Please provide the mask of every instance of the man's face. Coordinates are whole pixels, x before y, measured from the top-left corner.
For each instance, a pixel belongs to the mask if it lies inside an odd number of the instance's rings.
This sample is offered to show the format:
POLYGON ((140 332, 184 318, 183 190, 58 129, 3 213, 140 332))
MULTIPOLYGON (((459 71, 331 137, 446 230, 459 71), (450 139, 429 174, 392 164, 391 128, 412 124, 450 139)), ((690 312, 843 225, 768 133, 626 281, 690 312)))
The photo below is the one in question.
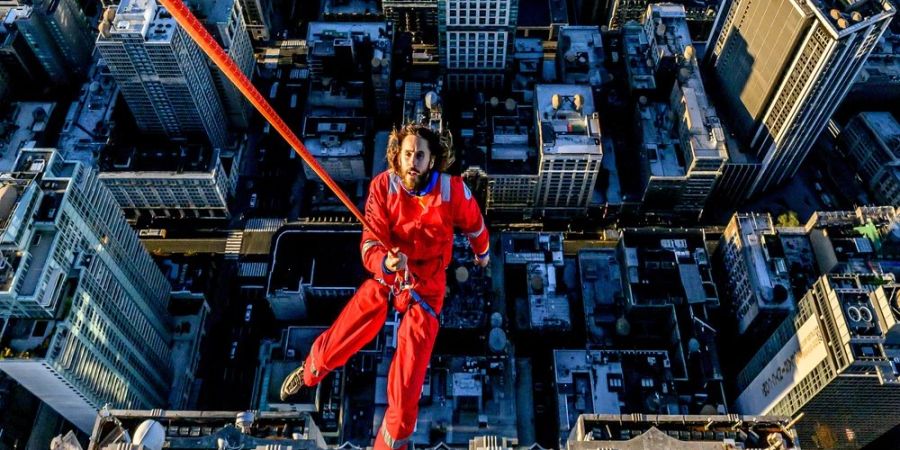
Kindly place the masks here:
POLYGON ((409 190, 420 190, 427 185, 429 172, 432 165, 432 157, 427 141, 422 137, 415 135, 408 135, 403 139, 399 156, 400 175, 403 185, 409 190))

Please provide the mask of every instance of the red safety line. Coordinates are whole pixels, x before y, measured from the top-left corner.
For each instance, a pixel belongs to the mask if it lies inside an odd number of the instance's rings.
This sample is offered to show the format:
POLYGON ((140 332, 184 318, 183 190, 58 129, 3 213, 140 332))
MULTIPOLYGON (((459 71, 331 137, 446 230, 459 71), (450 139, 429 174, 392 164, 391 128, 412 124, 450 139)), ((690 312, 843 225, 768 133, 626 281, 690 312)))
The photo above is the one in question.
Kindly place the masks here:
POLYGON ((309 152, 305 146, 243 73, 181 0, 158 0, 180 25, 223 72, 248 100, 278 132, 337 196, 340 200, 361 223, 366 228, 371 231, 380 242, 388 249, 393 248, 386 236, 382 236, 366 221, 365 217, 356 207, 346 194, 335 182, 328 173, 309 152))

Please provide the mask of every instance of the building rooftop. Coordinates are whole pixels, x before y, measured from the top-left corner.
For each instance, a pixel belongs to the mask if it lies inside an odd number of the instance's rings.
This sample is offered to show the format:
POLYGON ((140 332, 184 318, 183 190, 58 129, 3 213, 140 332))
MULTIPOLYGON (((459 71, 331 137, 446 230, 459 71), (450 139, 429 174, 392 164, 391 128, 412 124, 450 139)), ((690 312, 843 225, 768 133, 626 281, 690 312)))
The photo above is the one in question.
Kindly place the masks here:
POLYGON ((364 150, 364 140, 368 129, 366 117, 320 117, 308 115, 304 119, 303 140, 308 149, 316 157, 362 156, 364 150))
POLYGON ((577 85, 540 84, 535 86, 535 112, 537 116, 537 139, 540 144, 542 152, 546 154, 562 153, 603 154, 600 139, 601 133, 599 117, 595 112, 593 94, 589 86, 577 85))
POLYGON ((590 343, 603 346, 609 338, 619 313, 619 309, 624 302, 622 298, 623 294, 621 275, 621 271, 614 248, 591 248, 579 250, 578 255, 578 263, 586 327, 590 343))
POLYGON ((560 62, 566 83, 581 84, 589 84, 593 86, 598 86, 603 83, 604 75, 603 63, 604 59, 603 45, 599 27, 595 26, 561 26, 560 31, 559 42, 560 62))
POLYGON ((562 233, 506 232, 501 235, 502 247, 504 254, 504 263, 509 264, 521 264, 551 262, 556 265, 563 265, 563 245, 564 237, 562 233))
POLYGON ((649 176, 658 177, 684 177, 686 172, 684 155, 678 151, 679 141, 671 134, 675 125, 672 119, 672 112, 667 104, 652 102, 645 105, 638 105, 638 110, 643 147, 646 156, 647 172, 649 176))
MULTIPOLYGON (((56 162, 56 151, 43 149, 27 149, 21 152, 11 172, 2 174, 0 178, 0 245, 3 245, 0 255, 4 263, 0 273, 0 287, 4 292, 15 288, 14 296, 30 297, 38 293, 39 284, 49 266, 49 256, 57 237, 57 229, 52 227, 36 229, 32 235, 25 232, 34 228, 36 222, 55 222, 63 197, 70 185, 65 173, 51 173, 47 167, 56 162)), ((51 295, 35 299, 40 306, 52 311, 60 305, 49 303, 59 300, 51 295)), ((62 283, 63 279, 54 279, 54 283, 62 283)))
POLYGON ((0 142, 5 141, 5 145, 0 146, 0 172, 9 172, 14 170, 13 166, 22 148, 30 143, 32 147, 40 146, 45 137, 49 138, 52 114, 55 112, 56 104, 49 102, 22 102, 13 104, 12 111, 8 119, 3 122, 2 132, 3 136, 0 142))
POLYGON ((894 221, 900 212, 890 205, 881 207, 860 207, 853 211, 818 211, 811 216, 805 227, 808 233, 817 265, 818 273, 841 272, 854 272, 858 273, 879 272, 883 270, 880 266, 882 259, 881 251, 884 235, 880 230, 894 221))
POLYGON ((492 175, 534 175, 538 174, 537 159, 537 149, 531 144, 534 121, 534 108, 527 106, 517 106, 511 111, 504 107, 493 108, 492 114, 488 118, 490 125, 490 135, 491 143, 488 160, 486 164, 488 172, 492 175))
POLYGON ((249 448, 289 448, 304 450, 325 448, 324 441, 312 417, 308 413, 290 412, 235 412, 215 411, 113 410, 101 409, 92 433, 87 450, 112 450, 131 443, 131 436, 140 436, 139 428, 149 428, 149 435, 154 437, 154 431, 158 429, 163 439, 162 448, 174 450, 194 450, 218 448, 219 442, 238 443, 249 448))
POLYGON ((891 152, 894 159, 900 159, 900 124, 891 112, 875 111, 866 111, 859 113, 859 116, 868 126, 877 137, 887 148, 891 152))
MULTIPOLYGON (((173 17, 154 0, 123 0, 118 6, 112 19, 109 34, 140 34, 147 42, 170 42, 177 24, 173 17)), ((106 35, 101 32, 101 39, 106 35)))
POLYGON ((560 444, 565 445, 581 414, 630 414, 634 413, 657 414, 678 414, 680 410, 678 397, 671 374, 669 358, 665 351, 567 350, 554 350, 553 370, 559 410, 560 444))
POLYGON ((715 285, 712 279, 710 262, 705 246, 705 234, 699 230, 627 229, 623 234, 619 244, 623 257, 624 268, 626 276, 626 297, 630 303, 638 305, 696 303, 708 303, 717 306, 719 301, 715 285))
POLYGON ((893 15, 897 10, 890 0, 817 0, 811 2, 812 10, 821 21, 829 25, 830 29, 835 35, 849 32, 862 22, 866 23, 877 20, 893 15))
POLYGON ((453 249, 453 258, 447 269, 448 291, 445 297, 444 306, 440 316, 441 329, 480 329, 486 326, 487 309, 492 293, 491 279, 487 276, 486 271, 476 266, 472 260, 472 254, 467 238, 461 235, 455 235, 453 249))
POLYGON ((515 438, 517 434, 515 364, 514 359, 467 356, 448 356, 436 355, 432 360, 415 431, 411 438, 416 444, 427 443, 432 445, 441 442, 451 446, 463 446, 478 436, 491 435, 515 438))
POLYGON ((325 16, 346 16, 350 17, 369 16, 376 17, 383 16, 380 2, 376 0, 324 0, 322 6, 322 14, 325 16))
POLYGON ((169 145, 142 145, 130 147, 108 147, 100 156, 98 163, 99 170, 104 173, 134 173, 157 172, 152 176, 159 176, 158 172, 164 172, 170 175, 176 175, 196 173, 207 173, 213 171, 217 165, 220 152, 204 145, 183 145, 179 146, 169 145))
POLYGON ((658 67, 662 59, 673 58, 683 56, 687 47, 691 47, 691 53, 693 53, 692 41, 687 24, 684 5, 672 3, 657 3, 649 5, 642 21, 644 32, 648 39, 651 50, 649 54, 654 64, 658 67))
POLYGON ((444 123, 442 117, 443 107, 440 95, 442 91, 442 80, 435 83, 411 82, 406 82, 404 87, 403 108, 402 116, 404 123, 414 123, 427 125, 433 130, 437 132, 442 132, 444 123))
MULTIPOLYGON (((387 24, 383 22, 310 22, 308 26, 307 40, 313 53, 325 52, 326 55, 328 51, 327 42, 335 43, 334 40, 344 39, 382 41, 389 46, 390 42, 387 36, 387 24), (327 47, 320 47, 325 44, 327 47)), ((386 58, 390 58, 389 51, 382 55, 386 58)))
POLYGON ((642 26, 635 22, 628 22, 622 28, 622 41, 626 72, 628 77, 629 86, 632 91, 650 91, 656 89, 656 83, 653 68, 653 61, 651 58, 650 43, 646 34, 642 26))
POLYGON ((308 390, 307 395, 295 400, 290 403, 283 402, 280 398, 280 391, 281 381, 305 359, 315 339, 328 328, 323 326, 291 326, 282 330, 280 343, 264 342, 260 351, 260 369, 256 383, 254 397, 254 406, 262 410, 286 410, 315 411, 315 398, 317 389, 308 390))
POLYGON ((763 448, 800 449, 796 432, 787 428, 791 421, 790 417, 723 415, 606 415, 581 415, 568 440, 566 448, 570 450, 641 450, 651 448, 674 450, 719 450, 725 448, 763 448))
POLYGON ((331 292, 340 293, 348 298, 365 278, 364 270, 359 263, 359 244, 361 234, 359 230, 339 230, 283 228, 274 239, 271 269, 269 276, 267 292, 271 293, 278 290, 297 291, 301 289, 308 290, 308 295, 319 293, 325 297, 331 292))
POLYGON ((785 245, 775 233, 774 226, 770 215, 746 214, 739 214, 735 216, 737 223, 737 230, 742 247, 742 254, 748 271, 751 287, 760 297, 760 307, 794 309, 795 302, 791 288, 789 268, 786 258, 786 250, 795 250, 796 244, 785 245))
POLYGON ((108 142, 111 131, 111 118, 114 111, 114 106, 118 97, 119 89, 113 78, 104 65, 94 65, 92 69, 91 80, 83 85, 79 99, 70 105, 59 139, 58 147, 67 160, 77 160, 89 167, 94 166, 100 153, 108 142))
POLYGON ((557 291, 557 277, 562 277, 562 271, 557 271, 558 267, 550 263, 529 263, 526 268, 527 274, 527 287, 530 323, 531 329, 566 329, 571 328, 571 310, 568 296, 557 291))

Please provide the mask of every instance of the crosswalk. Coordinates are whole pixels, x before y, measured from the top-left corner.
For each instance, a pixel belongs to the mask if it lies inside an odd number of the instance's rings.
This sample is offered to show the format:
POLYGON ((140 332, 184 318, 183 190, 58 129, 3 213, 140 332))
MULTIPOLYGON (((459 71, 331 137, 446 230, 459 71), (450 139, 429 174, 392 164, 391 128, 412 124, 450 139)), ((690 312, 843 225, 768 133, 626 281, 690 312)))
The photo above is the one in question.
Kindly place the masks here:
POLYGON ((254 232, 274 232, 281 228, 285 224, 286 220, 282 218, 250 218, 245 225, 245 231, 254 232))
POLYGON ((241 250, 243 242, 243 231, 238 230, 230 232, 226 241, 225 250, 225 257, 229 259, 237 259, 240 255, 241 250))

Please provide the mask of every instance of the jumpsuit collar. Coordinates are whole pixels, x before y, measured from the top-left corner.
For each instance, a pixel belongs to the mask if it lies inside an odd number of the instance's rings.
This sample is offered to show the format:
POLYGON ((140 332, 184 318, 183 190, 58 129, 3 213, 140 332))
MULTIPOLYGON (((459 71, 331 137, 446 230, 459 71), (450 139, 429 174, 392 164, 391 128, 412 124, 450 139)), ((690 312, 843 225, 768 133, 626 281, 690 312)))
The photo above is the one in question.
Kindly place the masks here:
POLYGON ((421 190, 410 190, 405 187, 401 182, 400 184, 401 188, 409 195, 418 197, 426 195, 432 191, 437 183, 438 177, 438 170, 431 170, 431 178, 427 186, 421 190))

